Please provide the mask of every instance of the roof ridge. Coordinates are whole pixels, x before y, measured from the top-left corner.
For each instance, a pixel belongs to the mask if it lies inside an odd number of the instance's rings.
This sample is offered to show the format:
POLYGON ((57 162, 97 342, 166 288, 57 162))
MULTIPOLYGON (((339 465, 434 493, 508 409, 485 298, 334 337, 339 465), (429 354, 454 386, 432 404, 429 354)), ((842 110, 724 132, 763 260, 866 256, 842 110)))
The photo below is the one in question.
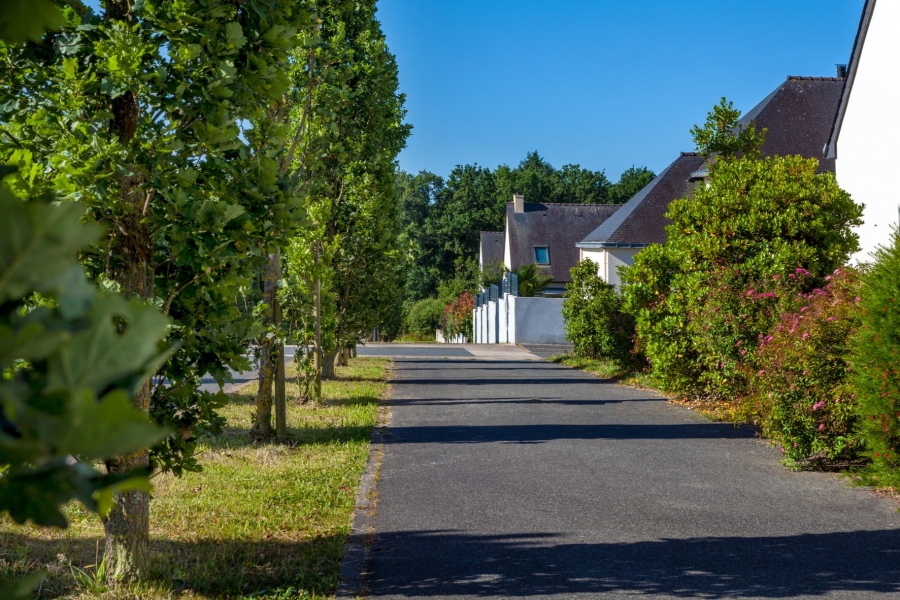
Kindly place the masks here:
POLYGON ((485 234, 483 233, 492 234, 502 234, 506 232, 500 231, 480 231, 480 233, 485 234))
POLYGON ((833 77, 807 76, 795 76, 789 75, 787 78, 788 81, 843 81, 843 78, 833 77))

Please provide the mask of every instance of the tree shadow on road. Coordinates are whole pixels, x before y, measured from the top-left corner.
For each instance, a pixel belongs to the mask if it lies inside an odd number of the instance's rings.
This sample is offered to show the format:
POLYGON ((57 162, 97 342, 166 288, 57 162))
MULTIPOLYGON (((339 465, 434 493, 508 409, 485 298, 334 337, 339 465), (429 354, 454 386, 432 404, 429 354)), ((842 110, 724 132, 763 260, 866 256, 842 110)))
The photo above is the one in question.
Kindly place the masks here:
POLYGON ((373 550, 368 583, 372 596, 444 597, 465 596, 490 597, 523 597, 586 594, 635 594, 681 598, 787 598, 824 596, 843 591, 842 597, 859 598, 900 597, 900 529, 767 537, 721 537, 659 540, 624 543, 574 543, 554 535, 538 534, 478 536, 446 531, 432 532, 411 531, 378 534, 373 550))
POLYGON ((497 443, 515 443, 528 444, 541 443, 557 440, 651 440, 706 439, 751 439, 756 437, 755 429, 748 427, 737 427, 728 423, 689 422, 676 424, 587 424, 477 425, 418 426, 390 427, 384 439, 387 444, 420 444, 429 443, 452 444, 497 443))

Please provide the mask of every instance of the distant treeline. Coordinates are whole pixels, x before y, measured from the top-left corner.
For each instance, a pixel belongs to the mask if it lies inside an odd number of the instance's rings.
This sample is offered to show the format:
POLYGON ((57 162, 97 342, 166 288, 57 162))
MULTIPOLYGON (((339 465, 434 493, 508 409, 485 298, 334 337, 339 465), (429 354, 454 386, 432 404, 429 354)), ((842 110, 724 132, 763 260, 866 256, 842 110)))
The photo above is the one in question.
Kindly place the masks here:
POLYGON ((471 273, 471 265, 465 265, 477 257, 480 231, 502 231, 506 206, 516 192, 524 195, 527 202, 576 203, 584 204, 625 203, 654 177, 654 173, 645 167, 632 167, 625 171, 616 183, 612 183, 603 171, 594 171, 575 165, 565 165, 557 170, 536 152, 529 152, 516 168, 502 165, 493 170, 476 165, 457 165, 446 179, 426 171, 413 175, 402 171, 398 173, 398 190, 404 230, 412 254, 406 280, 405 298, 407 307, 418 300, 435 296, 438 286, 463 272, 471 273))

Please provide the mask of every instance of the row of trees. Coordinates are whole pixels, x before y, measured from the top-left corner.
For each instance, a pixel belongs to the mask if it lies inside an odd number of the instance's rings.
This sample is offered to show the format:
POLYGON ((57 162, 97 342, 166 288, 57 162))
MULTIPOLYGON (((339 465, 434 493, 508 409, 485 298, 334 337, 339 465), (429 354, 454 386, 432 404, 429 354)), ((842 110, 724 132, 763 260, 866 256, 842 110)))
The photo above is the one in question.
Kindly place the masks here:
POLYGON ((223 422, 216 412, 228 396, 199 389, 201 377, 208 373, 224 384, 230 369, 248 369, 248 347, 259 349, 262 376, 253 431, 262 439, 272 434, 272 396, 277 396, 282 343, 295 340, 312 348, 307 387, 313 395, 339 349, 351 347, 369 327, 399 319, 401 279, 402 220, 396 200, 394 162, 409 132, 397 83, 397 68, 375 17, 375 0, 300 2, 295 0, 179 2, 107 0, 100 15, 78 2, 37 1, 33 7, 16 0, 0 27, 0 162, 12 166, 0 174, 15 198, 4 195, 4 215, 24 214, 6 221, 2 259, 3 326, 6 393, 0 395, 4 442, 0 463, 9 466, 0 481, 0 499, 17 521, 64 526, 58 505, 75 496, 104 515, 106 569, 116 581, 144 578, 149 565, 149 491, 144 476, 153 468, 176 473, 200 468, 193 451, 199 435, 216 435, 223 422), (111 422, 132 423, 125 440, 115 443, 111 422), (94 418, 93 426, 60 434, 67 422, 94 418), (29 455, 9 448, 10 439, 28 441, 29 455), (22 509, 23 480, 35 489, 22 509), (89 467, 97 459, 105 464, 103 476, 89 467))
POLYGON ((680 396, 726 405, 736 418, 760 424, 765 435, 780 442, 790 462, 858 460, 871 451, 873 481, 894 486, 900 483, 900 462, 894 449, 900 435, 898 336, 886 326, 896 320, 897 269, 900 259, 898 246, 881 251, 874 267, 860 271, 844 266, 859 244, 853 228, 861 223, 862 209, 838 186, 832 173, 818 173, 818 161, 794 156, 761 158, 759 150, 766 133, 736 126, 740 114, 725 100, 711 112, 706 124, 693 130, 698 149, 711 161, 709 182, 694 189, 692 196, 670 204, 666 246, 651 246, 639 252, 633 265, 621 270, 621 293, 598 279, 596 265, 584 263, 575 268, 564 309, 569 336, 580 354, 613 361, 623 370, 645 369, 660 388, 680 396))

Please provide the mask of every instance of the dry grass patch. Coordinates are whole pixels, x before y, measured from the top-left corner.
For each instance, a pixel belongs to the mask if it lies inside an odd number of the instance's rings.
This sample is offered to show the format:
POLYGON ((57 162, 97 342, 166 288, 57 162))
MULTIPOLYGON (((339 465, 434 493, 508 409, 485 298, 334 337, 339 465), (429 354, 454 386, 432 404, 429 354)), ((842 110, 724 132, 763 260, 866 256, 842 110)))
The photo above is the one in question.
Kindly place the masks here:
POLYGON ((71 525, 64 531, 15 526, 6 520, 0 521, 0 574, 5 579, 38 569, 48 570, 39 598, 170 599, 254 598, 283 599, 332 597, 336 588, 344 543, 350 531, 357 487, 367 459, 369 442, 376 419, 378 401, 386 394, 387 359, 359 358, 337 371, 338 380, 324 383, 322 403, 302 404, 289 398, 296 388, 288 387, 289 442, 285 444, 254 444, 249 438, 255 383, 247 384, 232 396, 232 402, 221 411, 228 424, 223 436, 200 441, 202 471, 177 478, 168 474, 155 477, 151 516, 151 539, 154 555, 152 582, 144 587, 111 590, 91 581, 102 547, 102 528, 98 519, 74 503, 66 508, 71 525), (88 577, 80 576, 76 568, 84 570, 88 577))

